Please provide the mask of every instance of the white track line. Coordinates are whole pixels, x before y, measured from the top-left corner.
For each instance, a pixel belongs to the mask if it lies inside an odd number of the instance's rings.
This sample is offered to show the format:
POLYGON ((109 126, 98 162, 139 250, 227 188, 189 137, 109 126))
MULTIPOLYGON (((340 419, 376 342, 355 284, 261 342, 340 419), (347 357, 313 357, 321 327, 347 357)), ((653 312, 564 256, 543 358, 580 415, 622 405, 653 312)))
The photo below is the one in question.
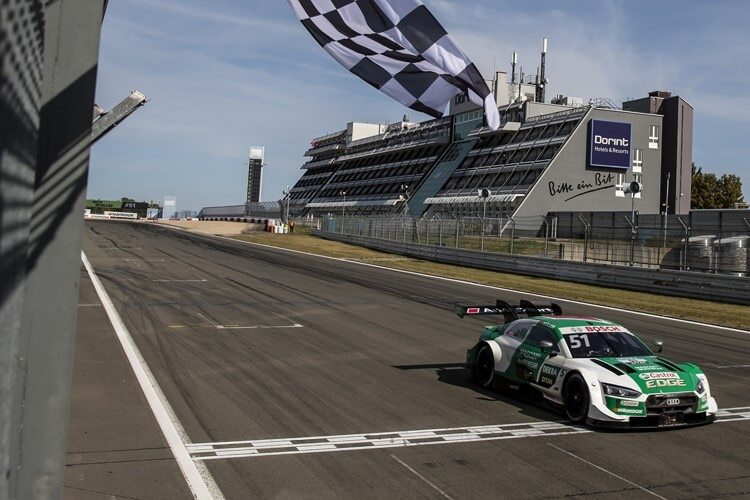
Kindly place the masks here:
POLYGON ((294 324, 290 325, 276 325, 278 326, 270 325, 264 325, 242 326, 230 326, 220 325, 215 328, 225 330, 243 330, 266 329, 284 329, 299 328, 303 328, 303 325, 299 324, 294 324))
POLYGON ((170 447, 190 489, 196 499, 203 500, 208 500, 212 499, 221 500, 224 496, 205 465, 192 460, 186 448, 190 440, 143 358, 108 294, 99 279, 84 252, 82 250, 81 258, 125 353, 160 428, 170 447))
POLYGON ((600 466, 591 462, 568 451, 558 447, 548 442, 547 445, 558 450, 591 466, 614 477, 631 485, 643 491, 644 492, 663 500, 668 500, 668 499, 648 489, 600 466))
POLYGON ((207 282, 207 280, 205 279, 152 279, 152 282, 175 283, 183 283, 183 282, 187 283, 200 282, 207 282))
MULTIPOLYGON (((707 327, 728 331, 750 335, 750 331, 677 318, 638 311, 634 311, 615 307, 596 304, 553 296, 534 293, 516 289, 506 288, 428 274, 382 266, 349 259, 328 256, 252 242, 245 241, 221 236, 200 233, 199 236, 225 240, 237 243, 244 244, 311 256, 381 269, 400 273, 468 285, 522 294, 535 297, 560 301, 570 303, 641 316, 654 318, 681 323, 707 327)), ((162 226, 177 230, 169 226, 162 226)))
POLYGON ((404 462, 393 454, 391 454, 391 457, 403 466, 436 491, 443 497, 449 500, 454 500, 453 498, 417 471, 404 462))

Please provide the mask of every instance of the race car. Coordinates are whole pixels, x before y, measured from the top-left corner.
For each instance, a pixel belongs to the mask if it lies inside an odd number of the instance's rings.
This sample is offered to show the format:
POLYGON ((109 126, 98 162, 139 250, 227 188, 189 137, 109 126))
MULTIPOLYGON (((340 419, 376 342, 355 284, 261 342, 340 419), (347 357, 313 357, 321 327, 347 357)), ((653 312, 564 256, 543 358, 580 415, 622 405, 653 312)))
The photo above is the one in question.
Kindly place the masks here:
POLYGON ((656 342, 654 352, 629 330, 618 324, 598 318, 563 316, 561 308, 555 304, 539 306, 524 300, 516 307, 498 299, 495 305, 457 305, 455 311, 461 319, 466 316, 501 315, 505 320, 503 324, 486 326, 476 344, 467 351, 467 366, 474 381, 486 389, 499 385, 532 393, 562 410, 573 423, 590 425, 633 428, 642 427, 670 427, 706 424, 715 420, 717 405, 711 394, 707 377, 697 365, 689 363, 675 363, 656 354, 662 352, 662 342, 656 342))

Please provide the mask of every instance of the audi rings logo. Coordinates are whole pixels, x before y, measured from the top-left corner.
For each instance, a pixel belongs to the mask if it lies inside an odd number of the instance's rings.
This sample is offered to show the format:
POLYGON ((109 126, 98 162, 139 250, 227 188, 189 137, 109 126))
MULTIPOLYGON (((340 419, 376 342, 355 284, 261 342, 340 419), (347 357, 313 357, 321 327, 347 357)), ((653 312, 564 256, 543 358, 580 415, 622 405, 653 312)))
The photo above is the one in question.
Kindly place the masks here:
POLYGON ((672 398, 674 399, 667 399, 665 403, 669 406, 675 406, 680 404, 680 399, 672 398))

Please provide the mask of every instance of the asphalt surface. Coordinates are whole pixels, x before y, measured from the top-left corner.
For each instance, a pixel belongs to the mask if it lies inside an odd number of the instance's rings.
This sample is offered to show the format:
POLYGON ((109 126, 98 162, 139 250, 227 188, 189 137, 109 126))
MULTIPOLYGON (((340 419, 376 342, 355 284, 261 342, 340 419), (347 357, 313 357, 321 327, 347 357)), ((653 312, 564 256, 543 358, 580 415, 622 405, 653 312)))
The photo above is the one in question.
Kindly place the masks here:
MULTIPOLYGON (((473 319, 459 320, 452 311, 454 301, 492 303, 497 297, 512 302, 529 296, 181 232, 155 225, 97 221, 86 223, 84 249, 145 359, 193 443, 278 439, 290 440, 285 454, 204 460, 226 498, 269 497, 321 497, 472 498, 491 496, 530 498, 657 496, 668 498, 750 497, 750 418, 667 432, 576 432, 446 444, 321 453, 297 453, 294 438, 512 424, 554 425, 562 416, 511 396, 481 390, 470 384, 462 366, 467 348, 478 338, 483 322, 473 319)), ((664 340, 666 358, 703 365, 720 408, 750 407, 749 374, 750 334, 559 301, 566 314, 604 317, 622 323, 648 341, 664 340)))
POLYGON ((190 497, 190 492, 171 451, 159 428, 121 348, 87 273, 82 269, 78 306, 78 321, 68 436, 68 448, 65 460, 64 499, 93 500, 104 498, 138 498, 180 499, 190 497))

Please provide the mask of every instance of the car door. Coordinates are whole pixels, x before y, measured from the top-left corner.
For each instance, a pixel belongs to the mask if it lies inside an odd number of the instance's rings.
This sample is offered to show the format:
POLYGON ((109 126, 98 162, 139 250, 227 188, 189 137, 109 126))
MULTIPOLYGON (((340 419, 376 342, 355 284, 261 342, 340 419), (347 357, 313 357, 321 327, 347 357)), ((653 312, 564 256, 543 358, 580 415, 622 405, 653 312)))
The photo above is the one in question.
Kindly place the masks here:
POLYGON ((536 322, 532 320, 524 319, 514 321, 505 328, 503 335, 498 338, 497 341, 501 348, 502 354, 500 362, 495 369, 498 372, 502 372, 507 376, 515 379, 515 369, 513 365, 513 360, 518 350, 523 343, 530 329, 536 322))
POLYGON ((528 334, 517 350, 514 359, 515 374, 520 380, 537 385, 548 388, 554 385, 562 365, 558 342, 552 330, 537 321, 530 329, 528 334), (551 354, 543 351, 539 344, 543 341, 548 341, 552 343, 553 349, 551 354))

